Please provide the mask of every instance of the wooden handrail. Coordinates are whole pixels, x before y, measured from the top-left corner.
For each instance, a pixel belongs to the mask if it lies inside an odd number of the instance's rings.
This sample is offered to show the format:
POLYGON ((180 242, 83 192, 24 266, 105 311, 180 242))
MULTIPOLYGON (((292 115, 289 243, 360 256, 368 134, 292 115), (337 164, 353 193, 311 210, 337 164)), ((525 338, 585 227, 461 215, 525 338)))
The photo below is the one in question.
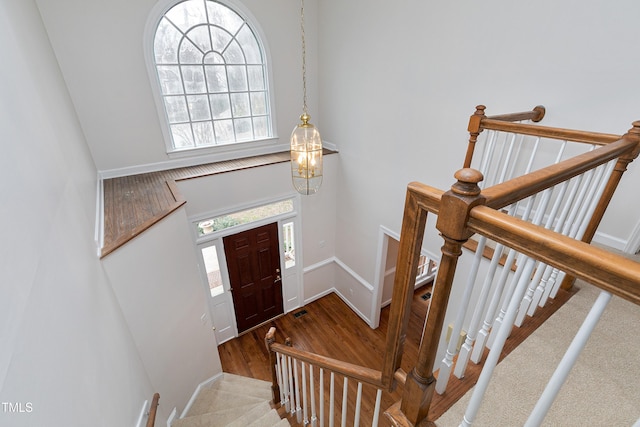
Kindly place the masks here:
POLYGON ((270 350, 284 355, 292 357, 298 360, 329 371, 366 383, 379 388, 383 387, 382 380, 382 376, 381 372, 374 369, 364 367, 347 362, 316 354, 278 343, 274 343, 270 345, 270 350))
POLYGON ((470 211, 468 225, 469 229, 516 250, 524 254, 582 279, 591 284, 640 306, 640 264, 621 256, 530 223, 484 206, 477 206, 470 211))
POLYGON ((484 119, 496 120, 504 122, 514 122, 521 121, 530 120, 534 122, 539 122, 544 118, 546 111, 545 106, 539 105, 528 111, 489 116, 484 119))
POLYGON ((146 427, 154 427, 157 412, 157 408, 159 405, 159 400, 160 396, 159 393, 155 393, 153 396, 149 411, 149 414, 147 422, 146 427))
POLYGON ((638 144, 637 140, 623 138, 609 145, 582 154, 527 174, 493 186, 483 190, 482 194, 486 199, 486 204, 496 209, 502 208, 572 178, 598 166, 632 151, 638 144))
POLYGON ((488 129, 527 135, 544 137, 554 139, 585 143, 589 143, 601 145, 614 142, 620 139, 621 135, 576 130, 543 126, 523 123, 513 123, 491 118, 485 118, 480 122, 481 129, 488 129))

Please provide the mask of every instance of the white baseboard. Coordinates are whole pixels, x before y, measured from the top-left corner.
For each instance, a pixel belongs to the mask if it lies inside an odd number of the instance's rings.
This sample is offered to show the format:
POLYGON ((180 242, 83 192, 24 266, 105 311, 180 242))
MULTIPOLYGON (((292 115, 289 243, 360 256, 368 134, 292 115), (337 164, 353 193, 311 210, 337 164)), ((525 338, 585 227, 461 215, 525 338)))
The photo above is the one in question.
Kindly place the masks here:
MULTIPOLYGON (((333 263, 344 271, 349 275, 365 289, 373 294, 373 286, 356 273, 344 263, 336 257, 331 257, 303 269, 305 274, 313 271, 325 266, 333 263)), ((337 294, 354 312, 366 322, 369 326, 373 327, 370 318, 362 313, 346 296, 341 293, 334 286, 330 288, 304 300, 304 304, 307 304, 325 296, 333 292, 337 294)))
POLYGON ((309 298, 304 301, 305 305, 315 301, 329 294, 334 293, 353 311, 369 325, 371 325, 370 319, 366 316, 356 307, 338 290, 334 287, 326 290, 309 298))
POLYGON ((146 421, 148 417, 149 405, 149 401, 145 400, 143 404, 142 408, 136 423, 136 427, 143 427, 146 425, 146 421))
POLYGON ((176 418, 177 420, 177 408, 174 407, 167 420, 167 427, 171 427, 171 425, 176 418))
POLYGON ((624 253, 634 254, 640 252, 640 220, 635 226, 628 240, 624 249, 624 253))
POLYGON ((219 380, 223 376, 223 372, 221 372, 199 384, 196 388, 194 392, 189 400, 186 405, 179 418, 184 418, 195 401, 201 389, 215 381, 219 380))
POLYGON ((304 300, 305 305, 315 301, 333 292, 335 292, 335 288, 331 288, 326 290, 322 292, 304 300))
POLYGON ((623 251, 627 248, 628 242, 622 239, 604 233, 596 232, 592 241, 599 244, 613 248, 617 250, 623 251))
POLYGON ((364 321, 371 327, 373 328, 372 323, 369 317, 365 315, 356 307, 341 293, 336 289, 334 289, 334 291, 343 301, 346 304, 364 321))

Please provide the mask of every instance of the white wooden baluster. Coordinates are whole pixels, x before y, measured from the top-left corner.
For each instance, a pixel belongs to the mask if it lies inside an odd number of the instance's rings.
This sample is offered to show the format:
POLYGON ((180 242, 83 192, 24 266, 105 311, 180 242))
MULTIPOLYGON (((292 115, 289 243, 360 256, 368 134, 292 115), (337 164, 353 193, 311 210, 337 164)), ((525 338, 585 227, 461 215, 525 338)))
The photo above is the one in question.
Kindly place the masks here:
POLYGON ((471 361, 476 364, 480 363, 484 352, 484 348, 488 345, 487 341, 488 341, 490 331, 494 324, 494 320, 496 317, 499 304, 511 269, 514 264, 517 253, 516 251, 511 250, 508 254, 497 283, 496 283, 492 298, 488 308, 481 328, 477 335, 471 355, 471 361))
POLYGON ((324 369, 320 367, 319 388, 319 410, 320 414, 319 423, 319 427, 324 427, 324 418, 325 420, 324 411, 324 369))
POLYGON ((289 376, 288 369, 287 356, 281 354, 282 377, 283 385, 282 389, 283 389, 284 400, 283 403, 285 407, 286 412, 290 413, 291 409, 290 407, 289 390, 289 376))
POLYGON ((293 369, 292 365, 295 359, 288 357, 288 370, 289 384, 289 388, 290 414, 295 416, 295 401, 294 382, 293 369))
MULTIPOLYGON (((516 318, 515 325, 519 327, 521 326, 532 302, 535 291, 541 278, 546 266, 545 264, 539 264, 536 270, 536 275, 530 283, 526 293, 521 303, 520 309, 516 318)), ((538 206, 532 223, 539 226, 542 222, 552 195, 556 187, 554 186, 543 191, 540 202, 538 206)), ((560 146, 554 162, 555 165, 561 160, 568 141, 563 141, 560 146)), ((558 204, 559 203, 555 203, 552 207, 552 213, 558 204)), ((553 221, 553 217, 550 215, 547 222, 553 221)), ((558 196, 564 193, 561 190, 558 196)))
POLYGON ((285 397, 283 380, 282 371, 281 360, 281 356, 279 353, 275 353, 276 359, 276 372, 277 382, 279 386, 280 402, 281 406, 284 405, 285 397))
MULTIPOLYGON (((575 229, 574 227, 583 208, 582 206, 586 197, 588 196, 590 184, 593 178, 594 170, 592 169, 580 175, 578 195, 572 204, 571 209, 562 229, 561 234, 566 236, 573 237, 571 232, 575 229)), ((551 289, 548 297, 555 298, 558 289, 561 284, 564 277, 564 272, 558 271, 555 277, 552 272, 551 289)))
MULTIPOLYGON (((603 169, 604 173, 599 176, 597 180, 599 183, 597 192, 592 195, 590 205, 583 216, 580 228, 574 238, 581 239, 597 205, 606 185, 608 179, 616 162, 612 161, 603 169)), ((549 278, 554 271, 553 268, 545 264, 544 273, 539 281, 527 313, 530 317, 534 314, 537 307, 544 305, 543 301, 543 296, 548 285, 549 278)), ((562 277, 556 282, 555 277, 560 273, 556 269, 553 283, 549 288, 548 296, 555 297, 557 289, 562 281, 562 277), (555 293, 553 290, 554 285, 557 285, 555 293)), ((555 218, 556 212, 552 211, 547 222, 546 228, 552 228, 548 221, 555 218)), ((558 202, 563 196, 558 196, 558 202)), ((564 185, 563 190, 566 190, 566 185, 564 185)), ((563 184, 567 184, 565 181, 563 184)), ((546 297, 544 300, 546 302, 546 297)))
POLYGON ((348 386, 348 377, 345 376, 343 382, 343 393, 342 406, 341 427, 346 427, 347 409, 348 386))
MULTIPOLYGON (((540 144, 540 137, 536 137, 527 165, 522 174, 527 174, 531 171, 535 159, 537 155, 540 144)), ((491 348, 493 342, 495 337, 495 330, 499 328, 502 324, 502 320, 506 311, 502 309, 499 315, 493 323, 493 327, 486 342, 487 347, 491 348)), ((526 221, 529 217, 537 196, 535 194, 527 199, 527 203, 523 214, 522 215, 522 219, 526 221)), ((514 286, 510 286, 506 288, 508 297, 504 299, 505 303, 510 299, 510 295, 513 291, 514 286)), ((518 207, 519 203, 516 203, 513 211, 514 215, 518 213, 518 207)), ((525 263, 526 257, 522 257, 518 256, 519 262, 525 263)), ((518 278, 514 278, 513 283, 517 283, 518 278)), ((518 273, 516 270, 516 277, 518 273)))
MULTIPOLYGON (((525 295, 521 301, 520 308, 516 316, 515 325, 519 327, 522 325, 529 305, 531 303, 534 292, 537 285, 533 280, 530 280, 525 295)), ((551 188, 544 191, 532 222, 535 225, 540 225, 543 219, 554 188, 551 188)), ((537 270, 544 270, 544 267, 539 262, 537 270)))
POLYGON ((602 290, 585 320, 581 326, 551 378, 529 417, 524 427, 532 427, 540 425, 548 412, 552 404, 582 351, 611 298, 611 294, 602 290))
POLYGON ((497 335, 503 324, 507 313, 509 301, 510 301, 515 291, 516 287, 519 282, 523 272, 523 267, 529 258, 526 256, 512 249, 509 253, 513 252, 516 257, 516 268, 515 273, 506 288, 503 299, 503 303, 497 317, 494 321, 487 342, 487 348, 492 349, 497 335))
POLYGON ((372 427, 378 427, 379 416, 381 403, 382 391, 383 390, 379 389, 378 388, 376 396, 376 400, 373 417, 372 423, 372 427))
POLYGON ((581 239, 595 209, 599 198, 603 191, 607 181, 603 179, 610 163, 609 165, 598 167, 595 171, 592 184, 589 188, 587 195, 583 204, 580 208, 575 222, 572 227, 569 235, 574 238, 581 239))
POLYGON ((335 395, 334 384, 335 376, 334 372, 331 372, 330 377, 330 389, 329 412, 329 427, 334 427, 335 409, 335 395))
MULTIPOLYGON (((596 175, 595 179, 597 186, 594 184, 590 192, 588 199, 588 204, 587 208, 582 207, 578 216, 568 236, 581 240, 593 214, 597 206, 600 197, 604 191, 610 175, 615 165, 616 161, 612 160, 605 166, 600 166, 596 171, 596 175)), ((564 278, 564 272, 562 272, 559 281, 554 285, 554 289, 552 289, 550 296, 554 299, 564 278)))
MULTIPOLYGON (((560 216, 557 220, 553 231, 560 233, 562 233, 569 214, 574 201, 577 196, 580 185, 584 177, 584 173, 569 181, 571 187, 563 206, 560 216)), ((543 294, 538 304, 541 308, 545 305, 550 295, 557 278, 559 270, 553 267, 551 274, 548 277, 543 294)))
POLYGON ((493 155, 494 151, 494 146, 498 135, 496 131, 489 130, 485 139, 485 143, 483 145, 483 152, 479 166, 474 167, 479 170, 484 174, 486 174, 486 167, 493 155))
POLYGON ((484 177, 483 184, 486 187, 501 182, 503 180, 507 170, 506 166, 509 164, 508 158, 513 152, 512 148, 517 134, 509 133, 502 133, 504 137, 502 145, 499 149, 493 149, 498 152, 497 159, 493 160, 494 152, 491 153, 491 158, 487 159, 487 162, 480 169, 483 173, 484 177), (503 160, 503 154, 506 154, 507 158, 503 160), (502 165, 502 171, 500 171, 500 165, 502 165), (505 149, 508 145, 509 149, 505 149))
MULTIPOLYGON (((542 262, 536 271, 536 276, 533 281, 537 281, 536 286, 529 309, 527 313, 529 316, 533 316, 545 290, 547 283, 553 268, 542 262)), ((558 212, 562 206, 562 201, 566 193, 568 186, 568 182, 565 181, 559 185, 559 192, 557 193, 555 202, 548 216, 545 228, 552 229, 557 218, 558 212)))
POLYGON ((317 427, 317 423, 318 423, 316 411, 315 391, 315 387, 314 368, 310 363, 309 367, 310 389, 311 411, 311 423, 312 427, 317 427))
MULTIPOLYGON (((487 342, 487 347, 491 349, 497 332, 501 327, 506 314, 507 306, 515 290, 515 284, 519 283, 522 272, 522 266, 526 264, 528 257, 518 252, 517 257, 518 260, 516 272, 511 282, 513 285, 507 287, 502 307, 498 316, 495 320, 487 342)), ((529 218, 537 197, 536 193, 526 200, 527 204, 522 215, 523 220, 527 221, 529 218)), ((527 171, 529 170, 534 158, 531 157, 527 171)), ((517 207, 514 212, 517 214, 517 207)), ((537 150, 537 142, 535 147, 537 150)))
MULTIPOLYGON (((486 340, 497 306, 506 278, 494 293, 497 298, 492 298, 492 303, 483 323, 483 328, 480 329, 479 324, 485 311, 488 297, 490 293, 496 270, 504 248, 503 245, 498 244, 495 249, 488 272, 482 287, 473 315, 465 341, 459 352, 454 371, 454 375, 459 378, 463 377, 470 357, 476 336, 482 335, 481 339, 483 343, 478 346, 475 357, 475 363, 479 363, 486 340)), ((515 134, 509 143, 506 156, 502 162, 502 171, 496 183, 501 183, 505 181, 507 177, 511 178, 514 172, 515 164, 513 148, 514 150, 515 134)), ((518 145, 518 149, 515 154, 515 158, 518 157, 524 137, 524 135, 519 135, 518 145)), ((510 207, 509 215, 517 209, 517 205, 510 207)))
POLYGON ((355 410, 354 423, 354 427, 358 427, 360 424, 360 413, 361 409, 362 393, 362 383, 358 382, 357 394, 356 401, 355 410))
POLYGON ((466 315, 476 279, 478 270, 483 257, 483 253, 487 238, 481 235, 474 256, 473 264, 469 273, 463 295, 459 303, 459 309, 454 323, 444 359, 441 362, 435 389, 438 394, 444 393, 448 384, 453 364, 453 358, 457 352, 457 348, 458 338, 461 332, 463 323, 466 315))
MULTIPOLYGON (((505 181, 506 177, 512 177, 513 172, 516 162, 513 156, 514 155, 513 148, 514 148, 515 136, 512 139, 508 149, 506 153, 504 161, 502 162, 503 168, 500 177, 496 183, 501 183, 505 181)), ((519 147, 520 147, 525 136, 520 134, 518 137, 519 141, 519 147)))
MULTIPOLYGON (((498 281, 495 286, 491 300, 484 319, 482 327, 478 332, 474 346, 471 355, 471 361, 478 364, 482 358, 485 346, 490 349, 489 336, 490 338, 490 331, 494 325, 494 319, 496 319, 498 307, 504 292, 505 285, 518 254, 516 251, 511 250, 508 254, 499 277, 498 281)), ((513 213, 518 211, 519 201, 508 208, 508 215, 513 215, 513 213)), ((504 245, 497 244, 495 253, 504 251, 504 245)))
POLYGON ((493 256, 491 260, 489 268, 482 286, 465 341, 460 350, 458 356, 454 370, 454 375, 458 378, 463 378, 469 359, 482 316, 484 312, 489 294, 502 253, 504 245, 497 244, 495 248, 493 256))
POLYGON ((308 412, 307 386, 306 373, 306 362, 301 362, 302 373, 301 378, 302 378, 302 382, 303 406, 302 404, 303 410, 303 420, 305 426, 309 423, 308 412))
POLYGON ((295 359, 293 359, 294 376, 295 396, 295 401, 296 405, 295 410, 297 422, 300 423, 302 422, 301 399, 300 398, 300 378, 298 374, 298 361, 295 359))
POLYGON ((482 402, 494 370, 496 366, 505 343, 511 331, 516 314, 535 265, 535 260, 527 257, 524 267, 522 268, 523 272, 516 286, 505 315, 503 324, 498 332, 478 380, 473 390, 471 398, 460 426, 469 427, 475 418, 482 402))

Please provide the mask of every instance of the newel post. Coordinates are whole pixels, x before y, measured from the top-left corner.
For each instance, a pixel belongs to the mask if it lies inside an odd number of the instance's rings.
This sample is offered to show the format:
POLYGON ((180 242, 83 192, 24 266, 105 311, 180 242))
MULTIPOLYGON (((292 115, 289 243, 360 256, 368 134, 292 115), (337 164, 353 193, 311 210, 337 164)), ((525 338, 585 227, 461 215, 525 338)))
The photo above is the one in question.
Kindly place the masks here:
POLYGON ((483 178, 481 172, 465 167, 454 174, 457 181, 450 190, 442 195, 436 226, 444 240, 444 244, 441 249, 442 257, 426 320, 416 365, 407 376, 401 405, 401 409, 407 419, 414 425, 426 425, 429 409, 435 388, 435 381, 433 370, 438 345, 445 317, 448 302, 458 259, 461 254, 461 247, 473 234, 466 227, 469 212, 473 207, 485 203, 478 184, 483 178))
POLYGON ((271 350, 271 346, 275 341, 275 336, 276 328, 271 327, 267 333, 265 337, 265 343, 269 356, 269 361, 271 369, 272 381, 272 387, 271 385, 273 399, 273 403, 276 404, 280 403, 280 392, 277 373, 276 360, 276 354, 271 350))
POLYGON ((486 107, 483 105, 478 105, 474 114, 470 117, 468 126, 468 130, 470 137, 464 162, 463 167, 465 168, 469 168, 472 160, 475 147, 475 143, 476 143, 479 135, 483 130, 481 126, 482 119, 486 117, 485 112, 486 107))

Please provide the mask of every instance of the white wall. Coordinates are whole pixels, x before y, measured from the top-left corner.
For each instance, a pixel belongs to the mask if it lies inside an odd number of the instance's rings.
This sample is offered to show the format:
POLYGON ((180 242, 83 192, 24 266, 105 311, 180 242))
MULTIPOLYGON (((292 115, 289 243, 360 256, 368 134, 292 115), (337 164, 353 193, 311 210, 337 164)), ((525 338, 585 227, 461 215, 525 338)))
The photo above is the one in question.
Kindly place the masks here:
POLYGON ((144 402, 152 397, 153 389, 109 281, 97 257, 94 241, 96 170, 33 0, 8 0, 0 2, 0 49, 3 55, 3 64, 0 68, 0 137, 3 149, 0 158, 0 236, 0 402, 21 405, 20 409, 31 412, 12 413, 0 405, 0 425, 7 426, 133 426, 144 402))
MULTIPOLYGON (((143 51, 143 34, 147 18, 157 0, 114 0, 106 2, 97 0, 37 0, 52 44, 64 75, 97 166, 100 171, 167 162, 168 158, 151 89, 143 51)), ((277 128, 273 130, 286 144, 293 128, 299 122, 302 106, 299 5, 288 0, 242 0, 242 4, 257 20, 266 37, 270 54, 275 104, 273 110, 277 119, 277 128)), ((316 124, 318 118, 314 116, 316 97, 312 97, 315 81, 309 81, 309 107, 316 124)), ((315 5, 313 1, 306 5, 311 15, 315 5)), ((309 75, 313 73, 313 59, 309 58, 309 75)), ((312 40, 310 36, 309 55, 314 55, 312 40)), ((312 21, 308 26, 311 34, 315 32, 312 21)))
MULTIPOLYGON (((635 82, 640 71, 640 61, 634 53, 640 36, 636 18, 640 13, 640 3, 630 0, 615 2, 546 1, 530 3, 492 0, 488 2, 385 2, 378 0, 326 1, 319 2, 319 88, 323 135, 340 149, 341 167, 337 198, 336 255, 371 284, 375 274, 375 244, 380 224, 399 232, 406 183, 416 180, 447 190, 454 181, 453 174, 462 164, 467 138, 467 120, 477 104, 487 104, 489 114, 519 111, 543 104, 548 108, 545 124, 617 133, 626 132, 633 120, 640 118, 640 109, 635 82)), ((632 164, 599 232, 626 240, 638 219, 640 200, 633 189, 640 178, 640 163, 632 164)), ((431 252, 437 253, 442 241, 436 236, 424 243, 431 252)))
POLYGON ((198 385, 222 371, 221 365, 206 299, 206 289, 199 274, 195 249, 190 236, 185 208, 181 208, 103 259, 104 267, 110 280, 154 390, 160 393, 162 405, 168 412, 176 406, 180 414, 198 385))

